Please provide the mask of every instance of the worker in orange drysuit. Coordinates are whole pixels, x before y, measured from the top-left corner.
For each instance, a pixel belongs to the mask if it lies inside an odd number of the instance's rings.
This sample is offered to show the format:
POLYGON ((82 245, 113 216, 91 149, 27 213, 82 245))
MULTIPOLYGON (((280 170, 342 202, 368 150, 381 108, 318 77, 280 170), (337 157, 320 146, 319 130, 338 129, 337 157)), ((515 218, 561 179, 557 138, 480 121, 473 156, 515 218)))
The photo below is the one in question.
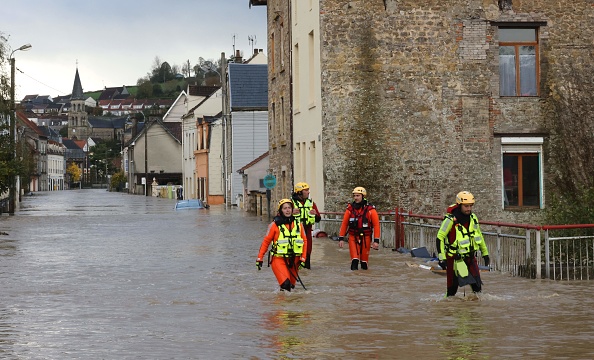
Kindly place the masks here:
POLYGON ((362 187, 356 187, 352 193, 354 201, 347 206, 339 233, 339 247, 344 247, 344 236, 348 233, 349 250, 351 258, 351 270, 357 270, 360 261, 362 270, 367 270, 370 247, 376 250, 379 248, 380 230, 379 218, 375 206, 369 203, 365 197, 367 194, 366 189, 362 187), (373 244, 371 241, 373 234, 373 244))
POLYGON ((307 246, 307 239, 303 227, 297 219, 292 215, 293 211, 293 202, 289 199, 282 199, 279 202, 277 215, 269 226, 268 231, 262 242, 256 262, 257 269, 260 270, 263 264, 263 258, 272 242, 272 247, 270 251, 268 264, 272 269, 282 290, 291 291, 295 286, 296 281, 299 279, 298 273, 299 269, 304 267, 307 256, 306 252, 307 246))

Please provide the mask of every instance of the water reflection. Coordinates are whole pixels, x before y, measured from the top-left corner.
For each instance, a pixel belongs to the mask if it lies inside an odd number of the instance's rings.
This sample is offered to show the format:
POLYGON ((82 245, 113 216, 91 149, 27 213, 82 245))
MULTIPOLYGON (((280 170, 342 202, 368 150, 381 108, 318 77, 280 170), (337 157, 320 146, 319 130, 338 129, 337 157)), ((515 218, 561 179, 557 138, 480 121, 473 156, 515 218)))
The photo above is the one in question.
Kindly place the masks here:
POLYGON ((463 305, 458 303, 451 307, 444 309, 444 317, 442 321, 446 324, 446 329, 439 334, 439 342, 441 351, 447 359, 470 359, 478 357, 488 344, 485 343, 484 338, 486 331, 483 320, 483 316, 480 311, 466 304, 463 305))
POLYGON ((300 307, 300 301, 296 301, 291 303, 290 299, 286 297, 284 293, 275 294, 273 305, 276 309, 265 314, 263 325, 264 328, 270 331, 270 344, 266 346, 279 358, 297 358, 303 354, 305 341, 302 335, 306 330, 305 326, 309 321, 309 314, 303 310, 299 311, 284 308, 284 305, 295 306, 300 307))

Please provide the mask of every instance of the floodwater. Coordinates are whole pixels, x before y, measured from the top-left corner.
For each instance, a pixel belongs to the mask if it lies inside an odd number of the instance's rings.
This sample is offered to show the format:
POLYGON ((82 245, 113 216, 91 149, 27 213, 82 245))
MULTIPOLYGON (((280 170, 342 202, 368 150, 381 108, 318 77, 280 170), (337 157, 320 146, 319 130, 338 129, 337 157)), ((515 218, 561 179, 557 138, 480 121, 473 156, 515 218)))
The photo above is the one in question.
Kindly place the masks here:
POLYGON ((300 272, 303 284, 290 293, 280 292, 270 268, 256 269, 255 259, 268 222, 234 208, 214 206, 206 210, 173 211, 174 201, 93 189, 42 193, 26 198, 15 216, 0 216, 0 245, 0 359, 442 359, 590 359, 594 358, 594 290, 591 282, 559 282, 514 278, 500 273, 483 273, 484 291, 477 297, 462 287, 455 298, 444 299, 445 277, 413 265, 423 264, 421 260, 383 248, 371 254, 369 271, 351 271, 348 249, 339 249, 337 243, 327 238, 314 239, 312 269, 300 272))

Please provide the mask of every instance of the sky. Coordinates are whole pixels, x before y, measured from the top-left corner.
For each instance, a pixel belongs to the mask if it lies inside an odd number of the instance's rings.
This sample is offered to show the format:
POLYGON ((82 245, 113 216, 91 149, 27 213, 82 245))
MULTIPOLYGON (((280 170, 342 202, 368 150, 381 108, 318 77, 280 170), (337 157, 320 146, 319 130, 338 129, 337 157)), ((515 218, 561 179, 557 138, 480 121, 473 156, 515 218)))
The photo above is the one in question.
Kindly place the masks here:
MULTIPOLYGON (((250 6, 247 0, 28 0, 3 0, 0 34, 8 39, 8 46, 14 50, 27 43, 33 45, 29 51, 16 51, 14 55, 17 72, 15 78, 15 97, 18 101, 28 94, 49 95, 53 97, 71 94, 77 66, 84 91, 100 90, 106 87, 118 87, 124 85, 136 85, 138 79, 147 75, 151 70, 156 58, 180 67, 189 60, 192 67, 198 63, 199 57, 209 60, 219 60, 223 51, 228 58, 236 50, 243 51, 243 58, 249 58, 255 49, 262 49, 266 55, 266 6, 250 6)), ((10 74, 8 61, 5 70, 10 74)))

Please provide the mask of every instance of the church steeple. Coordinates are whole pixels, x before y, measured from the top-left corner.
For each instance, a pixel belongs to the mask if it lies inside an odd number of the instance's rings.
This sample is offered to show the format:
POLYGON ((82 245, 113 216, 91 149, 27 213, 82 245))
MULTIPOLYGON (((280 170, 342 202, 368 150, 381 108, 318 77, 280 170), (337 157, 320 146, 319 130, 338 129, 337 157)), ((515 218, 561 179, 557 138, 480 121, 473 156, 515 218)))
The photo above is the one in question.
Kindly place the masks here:
POLYGON ((73 88, 71 96, 71 100, 84 100, 83 94, 83 90, 80 79, 79 75, 78 68, 76 70, 73 88))
POLYGON ((88 115, 86 111, 86 105, 82 87, 77 66, 76 70, 74 83, 70 101, 70 107, 68 115, 68 136, 72 139, 84 139, 89 136, 90 132, 89 130, 88 115))

